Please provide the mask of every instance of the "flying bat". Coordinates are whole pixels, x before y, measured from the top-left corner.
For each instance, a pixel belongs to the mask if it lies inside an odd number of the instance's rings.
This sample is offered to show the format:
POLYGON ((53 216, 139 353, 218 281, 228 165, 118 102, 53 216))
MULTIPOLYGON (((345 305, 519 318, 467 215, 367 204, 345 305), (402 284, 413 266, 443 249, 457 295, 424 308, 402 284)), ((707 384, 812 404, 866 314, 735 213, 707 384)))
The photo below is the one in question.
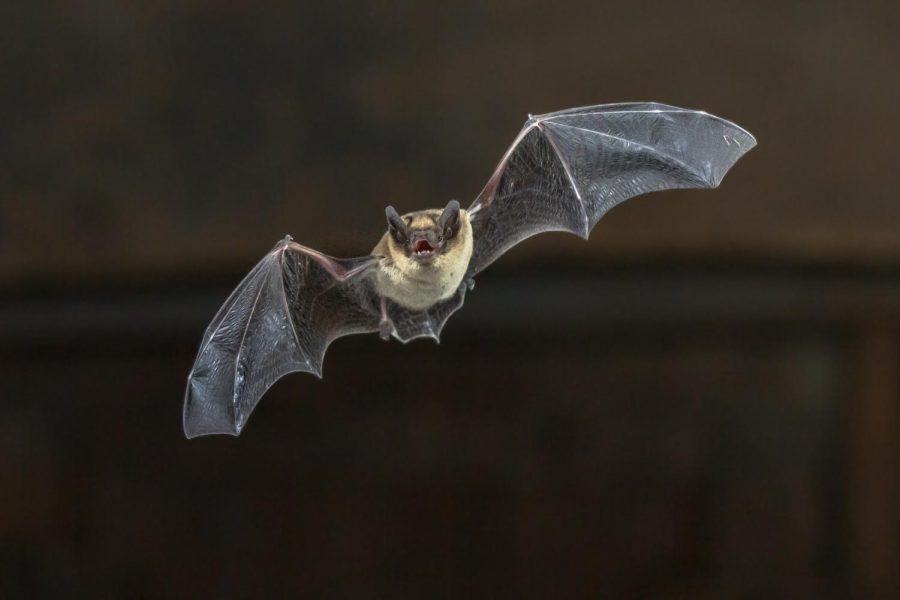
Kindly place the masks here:
POLYGON ((264 392, 281 377, 291 372, 310 372, 321 378, 324 355, 331 341, 349 334, 378 332, 384 340, 393 337, 404 343, 423 336, 437 340, 448 318, 463 305, 466 293, 473 288, 476 276, 513 246, 536 233, 565 230, 587 239, 596 222, 615 205, 642 193, 675 188, 716 188, 734 163, 757 143, 751 134, 735 124, 707 113, 655 103, 621 103, 570 109, 529 118, 471 206, 463 210, 456 200, 443 207, 400 215, 391 205, 386 208, 387 231, 368 256, 349 259, 334 258, 285 237, 258 263, 232 293, 207 327, 187 383, 183 409, 183 427, 187 438, 209 434, 239 434, 264 392))

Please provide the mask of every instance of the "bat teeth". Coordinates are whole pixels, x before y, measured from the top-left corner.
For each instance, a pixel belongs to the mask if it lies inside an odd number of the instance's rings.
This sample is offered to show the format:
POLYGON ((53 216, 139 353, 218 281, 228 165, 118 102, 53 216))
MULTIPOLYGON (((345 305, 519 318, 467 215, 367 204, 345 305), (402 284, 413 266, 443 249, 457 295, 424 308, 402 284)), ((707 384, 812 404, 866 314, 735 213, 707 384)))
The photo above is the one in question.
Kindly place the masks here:
POLYGON ((426 256, 434 252, 434 247, 426 240, 419 240, 414 244, 413 249, 413 253, 417 256, 426 256))

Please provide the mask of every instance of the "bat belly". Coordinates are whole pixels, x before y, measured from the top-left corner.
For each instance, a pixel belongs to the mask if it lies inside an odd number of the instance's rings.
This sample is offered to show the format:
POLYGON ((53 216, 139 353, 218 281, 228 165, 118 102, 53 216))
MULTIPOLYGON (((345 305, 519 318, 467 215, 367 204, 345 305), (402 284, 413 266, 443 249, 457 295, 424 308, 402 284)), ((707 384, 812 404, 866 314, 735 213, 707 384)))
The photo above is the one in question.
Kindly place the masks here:
POLYGON ((426 310, 435 304, 452 296, 462 282, 466 270, 462 269, 449 270, 433 266, 418 266, 405 270, 394 264, 379 267, 376 274, 376 285, 378 293, 406 308, 414 310, 426 310))

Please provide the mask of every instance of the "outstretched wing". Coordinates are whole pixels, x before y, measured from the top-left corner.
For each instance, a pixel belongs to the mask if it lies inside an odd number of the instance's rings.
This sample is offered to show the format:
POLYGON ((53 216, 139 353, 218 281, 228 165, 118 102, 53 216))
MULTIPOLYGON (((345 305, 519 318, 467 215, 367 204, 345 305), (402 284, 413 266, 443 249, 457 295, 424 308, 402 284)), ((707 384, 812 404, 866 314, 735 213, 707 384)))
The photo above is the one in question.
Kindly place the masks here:
POLYGON ((654 103, 626 103, 577 108, 530 117, 469 211, 473 226, 474 252, 468 271, 470 277, 481 271, 514 245, 532 235, 546 231, 569 231, 587 239, 592 228, 607 211, 628 198, 648 192, 676 188, 715 188, 737 159, 757 144, 752 134, 733 123, 707 113, 654 103))
POLYGON ((220 433, 238 435, 260 398, 275 381, 289 372, 309 372, 321 377, 321 366, 327 346, 336 338, 350 334, 377 331, 380 316, 377 298, 369 277, 363 276, 376 262, 372 257, 344 260, 334 259, 298 244, 287 237, 259 262, 232 293, 207 328, 187 383, 183 413, 183 426, 187 437, 220 433))

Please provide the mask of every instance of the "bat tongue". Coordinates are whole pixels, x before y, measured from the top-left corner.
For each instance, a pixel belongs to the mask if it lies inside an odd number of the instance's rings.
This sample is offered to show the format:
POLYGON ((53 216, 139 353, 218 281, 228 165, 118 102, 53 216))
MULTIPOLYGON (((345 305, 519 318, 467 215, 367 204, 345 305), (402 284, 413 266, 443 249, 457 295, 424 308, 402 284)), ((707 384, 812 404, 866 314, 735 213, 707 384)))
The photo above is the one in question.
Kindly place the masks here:
POLYGON ((429 252, 433 251, 433 247, 428 241, 424 239, 419 239, 421 240, 416 241, 413 249, 415 253, 422 252, 429 252))

